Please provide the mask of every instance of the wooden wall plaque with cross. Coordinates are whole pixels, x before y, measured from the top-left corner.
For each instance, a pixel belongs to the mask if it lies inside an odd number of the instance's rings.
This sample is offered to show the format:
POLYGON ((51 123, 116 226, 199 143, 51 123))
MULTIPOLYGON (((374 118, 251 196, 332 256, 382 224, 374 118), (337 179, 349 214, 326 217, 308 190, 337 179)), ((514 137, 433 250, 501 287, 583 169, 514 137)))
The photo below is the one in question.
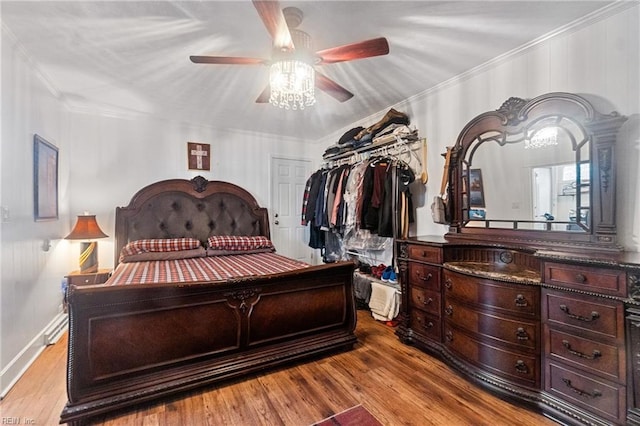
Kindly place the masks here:
POLYGON ((188 168, 191 170, 210 170, 210 144, 199 143, 193 142, 188 142, 188 168))

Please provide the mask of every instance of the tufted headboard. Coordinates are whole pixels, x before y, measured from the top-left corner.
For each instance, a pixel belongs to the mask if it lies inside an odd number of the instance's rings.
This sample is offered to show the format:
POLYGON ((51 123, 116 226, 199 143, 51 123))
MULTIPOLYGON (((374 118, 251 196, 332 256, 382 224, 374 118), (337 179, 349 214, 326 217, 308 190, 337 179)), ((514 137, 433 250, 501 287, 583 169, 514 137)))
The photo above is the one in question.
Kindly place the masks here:
POLYGON ((254 197, 244 189, 231 183, 219 181, 209 181, 199 175, 191 180, 179 179, 164 180, 144 187, 133 196, 128 206, 116 208, 115 225, 115 265, 117 265, 121 249, 130 241, 149 238, 168 238, 191 237, 196 238, 205 243, 209 236, 218 235, 241 235, 270 237, 267 209, 260 207, 254 197))

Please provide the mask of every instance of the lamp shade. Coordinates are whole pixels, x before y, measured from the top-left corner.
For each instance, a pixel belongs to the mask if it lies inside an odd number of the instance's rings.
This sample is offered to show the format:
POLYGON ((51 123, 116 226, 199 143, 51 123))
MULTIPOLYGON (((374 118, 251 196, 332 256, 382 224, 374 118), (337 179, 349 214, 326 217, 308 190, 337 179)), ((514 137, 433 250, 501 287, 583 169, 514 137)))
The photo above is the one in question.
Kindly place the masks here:
POLYGON ((64 238, 71 240, 89 240, 108 237, 100 228, 96 220, 95 215, 78 215, 76 223, 72 231, 64 238))

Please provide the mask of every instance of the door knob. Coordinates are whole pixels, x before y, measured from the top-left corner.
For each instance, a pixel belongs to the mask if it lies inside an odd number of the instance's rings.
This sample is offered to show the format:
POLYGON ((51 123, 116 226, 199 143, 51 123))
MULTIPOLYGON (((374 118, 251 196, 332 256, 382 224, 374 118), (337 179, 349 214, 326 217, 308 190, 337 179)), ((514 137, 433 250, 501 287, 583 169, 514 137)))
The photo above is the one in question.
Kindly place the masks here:
POLYGON ((276 225, 280 224, 279 223, 278 219, 277 221, 276 219, 274 223, 276 224, 274 225, 276 225))

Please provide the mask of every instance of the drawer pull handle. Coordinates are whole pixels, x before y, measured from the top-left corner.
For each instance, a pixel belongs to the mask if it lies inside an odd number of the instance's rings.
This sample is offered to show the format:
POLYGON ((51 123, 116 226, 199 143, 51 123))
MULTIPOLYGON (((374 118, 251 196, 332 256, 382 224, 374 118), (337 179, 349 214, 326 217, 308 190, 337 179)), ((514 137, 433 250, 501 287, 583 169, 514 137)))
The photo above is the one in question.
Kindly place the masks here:
POLYGON ((418 271, 416 274, 418 278, 424 281, 428 281, 432 278, 432 274, 430 273, 429 272, 426 276, 420 275, 422 274, 418 271))
POLYGON ((570 344, 567 340, 563 340, 562 343, 569 353, 578 357, 586 359, 596 359, 600 357, 601 356, 601 352, 597 350, 594 349, 592 355, 588 355, 578 351, 572 349, 570 344))
POLYGON ((433 301, 433 299, 429 297, 429 298, 423 301, 424 306, 425 305, 428 305, 432 303, 433 301))
POLYGON ((583 274, 581 273, 577 273, 575 277, 577 282, 584 283, 587 281, 587 277, 583 274))
POLYGON ((590 322, 594 321, 600 317, 599 313, 596 311, 592 311, 590 317, 585 317, 571 313, 569 309, 566 305, 563 304, 559 306, 559 309, 565 313, 570 318, 585 322, 590 322))
POLYGON ((452 287, 452 282, 448 277, 445 281, 445 286, 447 289, 451 289, 452 287))
POLYGON ((529 337, 527 332, 522 327, 518 327, 516 332, 516 336, 518 340, 524 341, 525 340, 529 340, 529 337))
POLYGON ((453 340, 453 335, 452 331, 447 331, 446 335, 445 337, 448 342, 452 342, 453 340))
POLYGON ((451 305, 450 305, 445 308, 445 314, 448 316, 452 316, 453 314, 453 309, 451 305))
POLYGON ((518 360, 516 363, 515 368, 516 372, 522 374, 528 374, 529 370, 527 366, 523 360, 518 360))
POLYGON ((426 257, 425 258, 428 256, 428 252, 427 251, 423 251, 422 253, 422 257, 426 257))
POLYGON ((426 325, 426 328, 432 328, 434 326, 433 322, 429 321, 426 325))
POLYGON ((565 384, 569 388, 576 393, 581 396, 585 396, 592 399, 603 396, 601 392, 597 390, 594 390, 593 393, 590 393, 572 386, 571 380, 564 378, 562 378, 562 380, 565 384))
POLYGON ((524 296, 521 294, 516 295, 515 304, 518 307, 524 307, 528 306, 528 303, 524 296))

